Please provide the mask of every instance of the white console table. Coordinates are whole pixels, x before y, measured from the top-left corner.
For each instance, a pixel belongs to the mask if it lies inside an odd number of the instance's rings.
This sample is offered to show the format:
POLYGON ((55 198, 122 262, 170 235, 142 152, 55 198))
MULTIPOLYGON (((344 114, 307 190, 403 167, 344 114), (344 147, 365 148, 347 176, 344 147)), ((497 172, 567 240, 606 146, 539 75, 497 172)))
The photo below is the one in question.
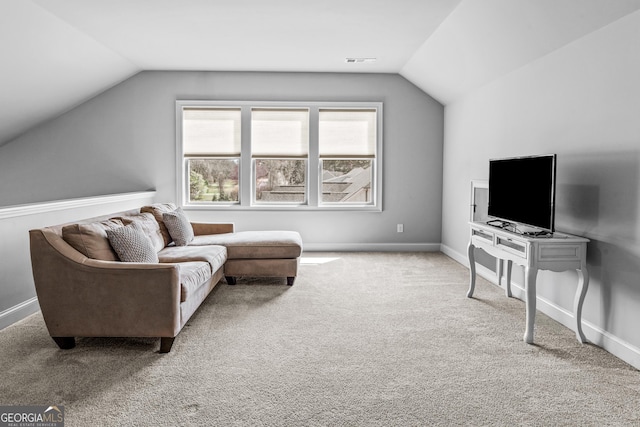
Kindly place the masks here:
POLYGON ((536 311, 536 279, 538 270, 548 270, 556 272, 571 270, 576 270, 578 274, 578 285, 574 301, 574 316, 576 327, 575 331, 577 339, 581 342, 587 342, 582 330, 581 319, 582 307, 588 286, 589 278, 586 262, 586 247, 589 240, 585 238, 559 233, 554 233, 553 237, 529 237, 504 230, 487 224, 483 222, 470 222, 471 233, 468 249, 468 254, 470 270, 470 286, 466 297, 472 298, 475 287, 475 269, 474 248, 480 248, 498 260, 497 274, 499 284, 502 276, 503 261, 507 260, 506 295, 511 297, 511 271, 513 263, 524 267, 524 271, 526 306, 526 327, 524 335, 524 341, 531 344, 534 338, 534 327, 536 311))

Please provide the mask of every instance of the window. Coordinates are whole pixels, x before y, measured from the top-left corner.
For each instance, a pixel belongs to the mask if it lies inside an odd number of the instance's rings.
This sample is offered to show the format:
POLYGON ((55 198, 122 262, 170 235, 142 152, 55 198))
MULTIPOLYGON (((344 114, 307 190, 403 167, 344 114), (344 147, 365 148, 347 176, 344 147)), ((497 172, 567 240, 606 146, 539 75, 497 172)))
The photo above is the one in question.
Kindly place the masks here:
POLYGON ((178 200, 185 206, 192 208, 223 209, 272 209, 381 210, 382 190, 382 103, 316 103, 177 101, 178 200))
POLYGON ((238 181, 241 150, 241 134, 240 130, 241 116, 241 109, 205 108, 185 108, 182 112, 183 150, 187 176, 185 180, 188 184, 187 204, 220 202, 231 203, 239 203, 238 181))
POLYGON ((251 148, 253 163, 253 176, 255 180, 254 191, 254 202, 259 203, 294 203, 301 204, 306 202, 306 176, 309 139, 309 109, 281 109, 253 108, 251 115, 251 148))
POLYGON ((353 110, 321 109, 319 113, 319 155, 321 163, 322 188, 321 199, 322 204, 336 203, 367 204, 372 203, 372 187, 374 164, 376 153, 376 123, 377 113, 375 109, 353 110))

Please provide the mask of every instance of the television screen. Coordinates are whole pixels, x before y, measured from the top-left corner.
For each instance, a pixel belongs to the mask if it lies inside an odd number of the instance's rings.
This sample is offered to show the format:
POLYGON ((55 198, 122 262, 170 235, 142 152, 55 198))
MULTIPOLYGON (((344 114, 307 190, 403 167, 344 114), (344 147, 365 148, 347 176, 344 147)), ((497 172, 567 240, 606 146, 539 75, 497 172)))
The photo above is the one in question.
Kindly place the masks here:
POLYGON ((498 159, 490 159, 489 182, 489 195, 488 216, 509 222, 531 226, 550 232, 554 232, 555 208, 555 192, 556 154, 498 159))

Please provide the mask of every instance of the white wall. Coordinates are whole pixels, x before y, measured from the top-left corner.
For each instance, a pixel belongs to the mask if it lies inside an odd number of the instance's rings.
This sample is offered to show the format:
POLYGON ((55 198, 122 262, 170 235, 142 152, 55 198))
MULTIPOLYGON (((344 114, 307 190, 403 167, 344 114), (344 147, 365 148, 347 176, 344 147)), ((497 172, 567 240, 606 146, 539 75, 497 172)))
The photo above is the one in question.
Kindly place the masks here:
POLYGON ((384 125, 383 212, 220 212, 188 212, 192 219, 235 222, 238 229, 274 229, 293 228, 301 232, 306 248, 329 249, 389 249, 420 250, 438 248, 441 238, 441 220, 443 109, 441 105, 402 77, 390 74, 268 73, 200 72, 142 72, 56 119, 33 130, 0 148, 0 206, 94 195, 155 189, 158 201, 174 201, 176 193, 175 166, 175 100, 182 99, 304 101, 380 101, 384 103, 384 125), (396 233, 397 223, 404 224, 404 233, 396 233))
MULTIPOLYGON (((487 85, 447 106, 445 110, 444 184, 443 189, 443 243, 445 250, 462 260, 468 240, 469 183, 471 179, 488 179, 488 159, 496 157, 550 153, 558 153, 557 230, 585 236, 592 240, 588 247, 588 264, 592 279, 584 307, 584 316, 587 337, 638 367, 640 363, 640 260, 640 178, 640 51, 637 42, 640 38, 640 13, 636 12, 621 19, 487 85)), ((576 277, 575 273, 557 274, 542 272, 538 279, 538 293, 552 304, 546 304, 551 315, 562 321, 566 318, 555 306, 571 311, 576 277)))

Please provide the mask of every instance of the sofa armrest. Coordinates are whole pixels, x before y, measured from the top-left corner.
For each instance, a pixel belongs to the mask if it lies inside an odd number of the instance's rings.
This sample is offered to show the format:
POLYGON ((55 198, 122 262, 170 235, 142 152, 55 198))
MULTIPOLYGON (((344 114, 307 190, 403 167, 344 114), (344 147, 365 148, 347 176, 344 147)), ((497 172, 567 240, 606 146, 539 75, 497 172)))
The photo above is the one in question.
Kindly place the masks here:
POLYGON ((38 299, 50 336, 67 337, 80 336, 173 337, 181 330, 179 265, 174 264, 125 263, 114 261, 104 261, 87 258, 78 253, 56 236, 46 235, 39 230, 32 230, 31 235, 31 252, 33 273, 38 299))
POLYGON ((217 234, 232 233, 235 231, 235 227, 234 223, 205 223, 193 222, 191 223, 195 235, 206 235, 217 234))

